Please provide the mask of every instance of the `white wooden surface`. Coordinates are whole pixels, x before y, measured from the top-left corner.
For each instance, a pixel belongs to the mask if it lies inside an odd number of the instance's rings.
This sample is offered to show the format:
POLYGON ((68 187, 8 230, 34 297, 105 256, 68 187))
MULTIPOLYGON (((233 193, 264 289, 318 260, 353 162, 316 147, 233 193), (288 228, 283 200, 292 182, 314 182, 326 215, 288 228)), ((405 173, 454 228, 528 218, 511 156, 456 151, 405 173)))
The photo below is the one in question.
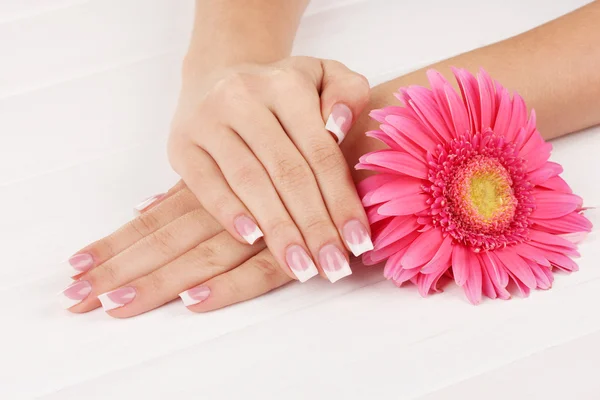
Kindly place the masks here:
MULTIPOLYGON (((382 280, 380 269, 356 269, 353 276, 333 285, 320 281, 290 285, 261 298, 206 315, 192 315, 178 302, 131 320, 114 320, 98 310, 85 315, 72 315, 58 308, 54 294, 69 282, 68 273, 54 266, 81 246, 108 233, 130 218, 132 206, 143 198, 169 187, 177 179, 168 167, 164 146, 179 84, 179 66, 191 26, 192 0, 0 0, 0 301, 0 399, 164 399, 187 395, 200 399, 262 398, 267 399, 479 399, 598 399, 600 346, 600 240, 595 232, 581 248, 580 273, 559 276, 551 292, 534 292, 528 300, 488 301, 477 307, 469 305, 460 291, 452 287, 443 294, 421 300, 414 287, 399 289, 382 280)), ((315 0, 303 21, 294 53, 338 59, 369 77, 373 84, 426 64, 519 33, 587 3, 583 0, 454 0, 395 1, 387 0, 315 0)), ((600 205, 599 169, 600 129, 596 128, 555 142, 554 159, 564 164, 564 176, 589 205, 600 205)))

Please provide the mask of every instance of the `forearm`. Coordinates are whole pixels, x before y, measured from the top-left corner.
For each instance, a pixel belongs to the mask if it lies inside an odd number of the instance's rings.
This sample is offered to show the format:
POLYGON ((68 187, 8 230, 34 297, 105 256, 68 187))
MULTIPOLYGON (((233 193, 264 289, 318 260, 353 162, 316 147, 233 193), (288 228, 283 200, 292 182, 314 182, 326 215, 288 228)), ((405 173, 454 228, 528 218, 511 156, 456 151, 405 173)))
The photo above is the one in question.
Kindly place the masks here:
POLYGON ((242 63, 268 63, 276 61, 289 55, 301 16, 309 0, 196 0, 195 22, 189 49, 184 62, 184 73, 208 75, 218 70, 242 63))
MULTIPOLYGON (((367 111, 389 105, 399 104, 393 94, 399 87, 414 85, 428 86, 425 71, 430 68, 436 68, 451 82, 455 83, 449 67, 453 66, 465 68, 475 74, 481 66, 509 90, 518 92, 525 100, 528 106, 536 110, 538 127, 543 136, 548 139, 586 128, 600 123, 600 51, 597 47, 600 42, 600 2, 596 1, 580 9, 525 33, 498 43, 465 53, 398 78, 373 88, 370 102, 366 110, 353 127, 344 144, 344 149, 349 165, 355 165, 360 155, 383 147, 380 142, 364 136, 364 132, 377 128, 378 123, 368 118, 367 111)), ((355 171, 355 180, 360 180, 363 174, 355 171)))

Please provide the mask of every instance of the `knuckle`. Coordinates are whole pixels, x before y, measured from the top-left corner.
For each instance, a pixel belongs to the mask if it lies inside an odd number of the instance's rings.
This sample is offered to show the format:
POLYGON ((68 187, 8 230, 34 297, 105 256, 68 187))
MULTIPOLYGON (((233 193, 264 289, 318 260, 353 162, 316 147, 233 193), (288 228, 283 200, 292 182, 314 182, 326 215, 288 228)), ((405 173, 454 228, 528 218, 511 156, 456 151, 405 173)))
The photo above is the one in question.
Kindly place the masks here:
POLYGON ((339 149, 331 143, 316 142, 312 145, 311 154, 311 159, 316 176, 338 172, 345 170, 346 166, 345 160, 339 151, 339 149))
POLYGON ((283 218, 276 218, 268 222, 268 231, 271 237, 276 238, 286 238, 290 237, 295 229, 295 225, 291 222, 293 221, 283 218))
POLYGON ((262 175, 260 169, 246 162, 239 165, 234 172, 232 177, 232 181, 234 185, 244 187, 253 187, 257 184, 260 177, 262 175))
POLYGON ((144 237, 155 231, 160 227, 160 223, 156 217, 151 213, 146 213, 130 221, 127 225, 129 228, 142 237, 144 237))
POLYGON ((152 294, 156 294, 162 292, 165 287, 165 277, 156 273, 152 273, 148 275, 147 274, 144 284, 152 294))
POLYGON ((89 274, 85 279, 88 279, 92 285, 92 287, 96 286, 96 281, 98 284, 98 286, 105 287, 117 287, 120 280, 119 268, 117 264, 108 262, 102 265, 97 268, 91 270, 89 274))
POLYGON ((345 84, 349 86, 348 91, 354 93, 355 96, 362 99, 369 97, 370 89, 370 85, 368 79, 363 75, 357 73, 353 73, 345 78, 345 84))
POLYGON ((275 76, 274 83, 278 89, 283 92, 287 92, 292 90, 296 92, 302 90, 308 86, 308 79, 302 72, 295 68, 284 68, 276 71, 275 76))
POLYGON ((235 72, 222 79, 215 85, 214 89, 209 95, 220 102, 231 103, 236 103, 243 99, 245 99, 253 96, 256 88, 256 77, 250 74, 242 72, 235 72))
POLYGON ((148 236, 149 245, 156 250, 161 253, 168 257, 172 256, 177 250, 175 247, 176 239, 171 232, 167 229, 162 229, 148 236))
POLYGON ((291 161, 287 159, 281 159, 276 162, 272 178, 280 185, 285 189, 292 189, 292 190, 308 185, 312 172, 306 163, 291 161))
POLYGON ((321 236, 325 233, 331 231, 332 229, 331 223, 326 219, 319 216, 310 216, 305 222, 304 226, 304 230, 309 232, 313 232, 321 236))
POLYGON ((255 259, 251 262, 251 266, 256 270, 261 278, 261 280, 266 281, 267 286, 272 286, 275 282, 279 281, 279 278, 283 273, 281 269, 277 264, 275 260, 269 260, 261 257, 255 259))

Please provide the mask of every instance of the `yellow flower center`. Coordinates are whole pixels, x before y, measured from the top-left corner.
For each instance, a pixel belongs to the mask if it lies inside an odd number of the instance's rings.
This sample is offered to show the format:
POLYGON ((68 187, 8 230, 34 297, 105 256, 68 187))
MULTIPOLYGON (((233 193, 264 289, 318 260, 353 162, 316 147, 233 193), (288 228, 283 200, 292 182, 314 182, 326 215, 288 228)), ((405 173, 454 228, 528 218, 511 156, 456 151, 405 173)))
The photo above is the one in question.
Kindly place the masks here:
POLYGON ((469 192, 471 205, 475 208, 483 220, 490 220, 497 214, 503 212, 507 205, 511 203, 512 192, 511 188, 506 179, 493 172, 476 173, 471 177, 470 184, 470 188, 469 192))

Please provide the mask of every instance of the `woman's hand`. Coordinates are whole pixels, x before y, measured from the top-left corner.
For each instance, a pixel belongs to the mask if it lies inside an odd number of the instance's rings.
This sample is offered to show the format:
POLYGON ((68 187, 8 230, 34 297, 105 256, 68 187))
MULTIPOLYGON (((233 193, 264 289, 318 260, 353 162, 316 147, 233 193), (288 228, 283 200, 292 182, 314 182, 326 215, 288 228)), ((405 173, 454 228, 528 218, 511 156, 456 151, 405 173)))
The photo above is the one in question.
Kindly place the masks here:
POLYGON ((88 312, 98 307, 101 301, 105 310, 113 317, 130 317, 149 311, 173 300, 179 295, 190 310, 197 312, 209 311, 256 297, 292 280, 279 267, 277 262, 262 242, 252 246, 241 243, 224 230, 200 205, 185 184, 179 183, 162 198, 142 211, 141 215, 114 233, 84 248, 71 258, 71 263, 79 273, 77 280, 60 294, 65 307, 76 313, 88 312))
POLYGON ((251 244, 264 235, 266 243, 276 261, 289 276, 303 282, 317 274, 317 266, 332 283, 351 273, 344 244, 357 256, 372 248, 367 219, 339 144, 370 98, 367 79, 337 62, 306 57, 292 57, 270 65, 242 65, 208 78, 197 73, 191 66, 184 68, 183 88, 169 141, 169 157, 172 165, 208 213, 236 240, 251 244))

